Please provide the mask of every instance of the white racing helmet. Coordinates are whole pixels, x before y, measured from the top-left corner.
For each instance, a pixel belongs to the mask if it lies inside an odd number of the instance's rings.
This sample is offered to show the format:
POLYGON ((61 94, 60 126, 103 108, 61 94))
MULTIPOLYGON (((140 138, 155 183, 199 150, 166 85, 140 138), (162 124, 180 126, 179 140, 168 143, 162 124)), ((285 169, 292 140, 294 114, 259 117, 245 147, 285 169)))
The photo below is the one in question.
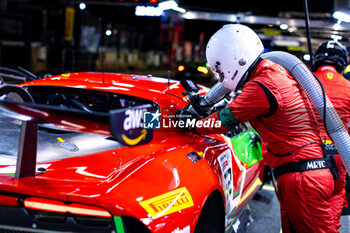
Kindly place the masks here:
POLYGON ((207 45, 206 54, 207 61, 216 78, 221 81, 224 87, 233 91, 235 91, 240 87, 238 85, 243 78, 246 78, 248 69, 255 63, 262 53, 264 49, 262 42, 254 31, 248 27, 240 24, 227 24, 217 31, 210 39, 207 45))

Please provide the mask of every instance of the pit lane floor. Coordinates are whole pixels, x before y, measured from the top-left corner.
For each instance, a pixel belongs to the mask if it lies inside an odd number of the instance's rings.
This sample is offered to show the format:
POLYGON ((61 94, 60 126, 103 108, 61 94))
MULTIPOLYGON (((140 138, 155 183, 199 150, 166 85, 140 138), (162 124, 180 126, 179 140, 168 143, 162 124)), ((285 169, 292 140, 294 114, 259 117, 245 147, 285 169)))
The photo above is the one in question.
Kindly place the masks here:
MULTIPOLYGON (((268 185, 264 185, 262 189, 258 192, 258 196, 255 199, 251 201, 250 206, 252 211, 251 215, 253 222, 249 225, 247 233, 281 233, 281 227, 280 214, 279 203, 274 191, 273 186, 268 185)), ((350 216, 341 216, 342 227, 340 229, 340 233, 346 233, 350 232, 350 216)))

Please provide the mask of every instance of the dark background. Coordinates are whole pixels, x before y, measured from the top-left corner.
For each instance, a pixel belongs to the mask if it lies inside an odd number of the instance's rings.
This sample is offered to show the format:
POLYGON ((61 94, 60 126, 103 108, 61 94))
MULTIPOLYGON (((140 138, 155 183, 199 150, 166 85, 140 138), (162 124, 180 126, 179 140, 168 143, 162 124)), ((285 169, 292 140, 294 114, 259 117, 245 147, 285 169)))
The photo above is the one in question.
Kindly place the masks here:
MULTIPOLYGON (((219 13, 250 16, 258 20, 264 19, 263 23, 259 22, 253 23, 242 22, 255 30, 261 38, 267 50, 284 50, 292 53, 302 58, 307 51, 305 26, 299 24, 291 30, 282 30, 279 26, 279 20, 304 20, 304 1, 299 0, 289 1, 223 1, 179 0, 178 5, 189 11, 208 13, 207 19, 189 19, 183 18, 183 14, 171 10, 159 17, 135 16, 135 9, 136 5, 151 6, 157 6, 160 1, 154 0, 84 0, 80 1, 72 0, 0 0, 0 64, 18 65, 37 73, 54 73, 85 71, 102 71, 137 73, 152 73, 166 76, 167 70, 173 72, 179 63, 190 62, 205 63, 205 46, 211 35, 223 25, 231 22, 218 19, 215 14, 219 13), (74 19, 72 39, 65 39, 63 34, 67 33, 66 24, 66 8, 73 8, 74 12, 70 19, 74 19), (81 2, 86 3, 86 7, 83 11, 78 7, 81 2), (106 35, 106 30, 110 30, 110 36, 106 35)), ((333 25, 337 22, 332 16, 333 12, 338 9, 348 10, 349 2, 341 0, 309 0, 308 4, 311 23, 311 33, 314 49, 323 41, 330 39, 330 34, 343 35, 342 43, 348 44, 350 35, 347 27, 340 30, 334 30, 322 27, 322 22, 333 25)), ((349 27, 344 21, 342 25, 349 27)))

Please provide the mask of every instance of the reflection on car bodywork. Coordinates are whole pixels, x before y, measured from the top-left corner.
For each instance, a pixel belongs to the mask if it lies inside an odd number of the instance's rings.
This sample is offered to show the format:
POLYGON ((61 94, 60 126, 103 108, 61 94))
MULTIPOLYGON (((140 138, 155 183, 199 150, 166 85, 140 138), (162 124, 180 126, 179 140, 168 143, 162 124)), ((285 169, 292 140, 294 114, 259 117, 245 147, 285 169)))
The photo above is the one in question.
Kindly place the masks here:
MULTIPOLYGON (((36 104, 11 102, 10 100, 0 100, 1 105, 11 111, 29 117, 31 121, 39 124, 38 132, 37 163, 33 167, 34 173, 25 177, 15 177, 17 156, 21 127, 21 122, 1 116, 0 123, 0 142, 0 230, 36 232, 90 232, 167 233, 194 232, 198 229, 204 229, 208 226, 215 226, 214 231, 235 232, 241 214, 246 213, 245 208, 260 186, 265 166, 261 156, 260 140, 257 134, 249 125, 243 124, 229 134, 201 136, 185 132, 176 127, 148 129, 143 128, 144 121, 142 111, 159 112, 162 116, 173 116, 177 110, 187 105, 186 90, 178 81, 138 75, 116 74, 102 73, 74 73, 53 76, 19 85, 31 94, 36 104), (111 214, 95 216, 95 210, 111 214), (8 205, 1 200, 9 200, 8 205)), ((198 85, 198 95, 206 94, 207 89, 198 85)), ((33 139, 26 137, 27 143, 33 139)), ((29 153, 23 153, 24 158, 29 153)))

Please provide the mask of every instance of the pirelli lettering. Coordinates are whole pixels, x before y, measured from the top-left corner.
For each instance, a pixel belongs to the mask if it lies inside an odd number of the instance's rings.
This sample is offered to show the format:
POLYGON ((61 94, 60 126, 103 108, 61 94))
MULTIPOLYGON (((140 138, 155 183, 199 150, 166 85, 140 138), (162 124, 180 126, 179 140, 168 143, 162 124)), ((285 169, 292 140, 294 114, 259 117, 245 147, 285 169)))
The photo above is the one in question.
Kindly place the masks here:
POLYGON ((154 219, 185 209, 194 206, 193 201, 191 196, 187 189, 183 187, 172 191, 155 197, 144 201, 140 202, 140 204, 152 217, 154 219))

